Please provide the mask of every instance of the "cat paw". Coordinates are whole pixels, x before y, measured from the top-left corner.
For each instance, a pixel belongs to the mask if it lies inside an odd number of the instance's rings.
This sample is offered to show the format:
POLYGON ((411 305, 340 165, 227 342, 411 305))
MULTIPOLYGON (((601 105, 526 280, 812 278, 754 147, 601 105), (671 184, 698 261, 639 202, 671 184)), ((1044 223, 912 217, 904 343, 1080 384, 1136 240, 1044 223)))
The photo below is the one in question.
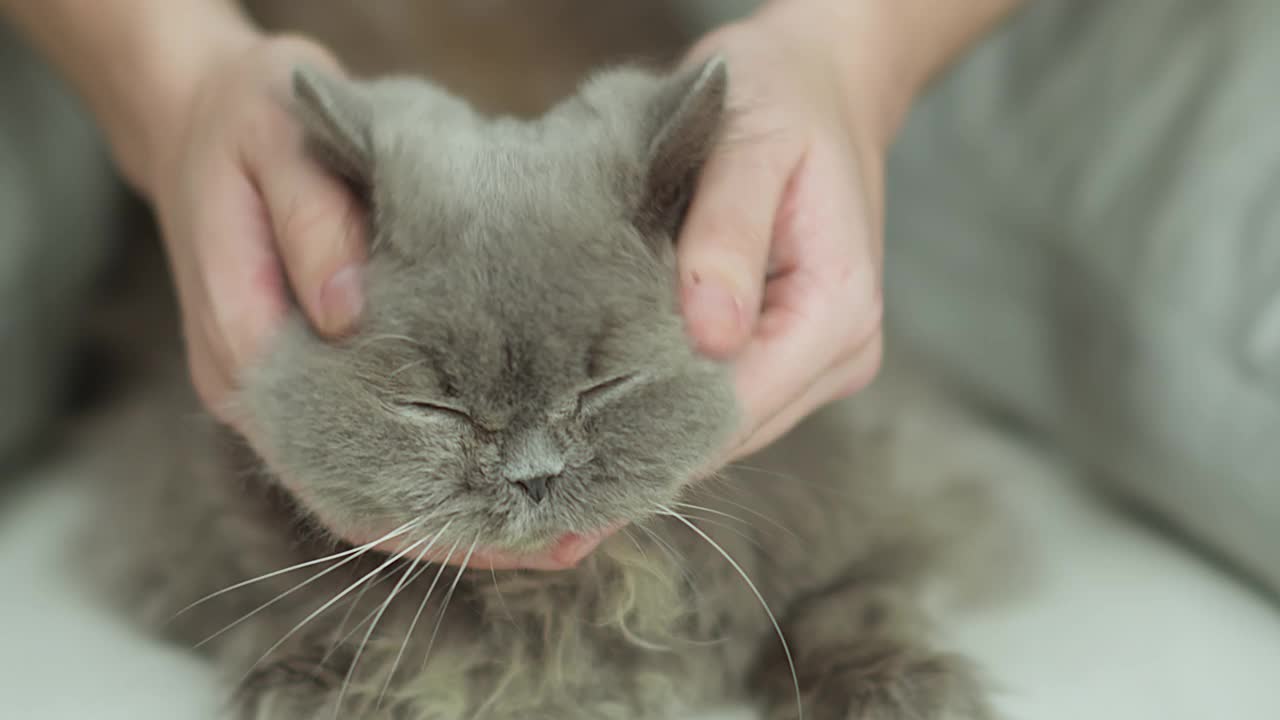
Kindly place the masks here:
POLYGON ((770 674, 777 680, 768 691, 771 701, 767 718, 771 720, 921 720, 997 720, 973 666, 966 659, 952 655, 918 652, 870 652, 854 649, 841 653, 833 653, 820 664, 813 665, 800 675, 801 695, 804 711, 800 714, 789 669, 770 674))

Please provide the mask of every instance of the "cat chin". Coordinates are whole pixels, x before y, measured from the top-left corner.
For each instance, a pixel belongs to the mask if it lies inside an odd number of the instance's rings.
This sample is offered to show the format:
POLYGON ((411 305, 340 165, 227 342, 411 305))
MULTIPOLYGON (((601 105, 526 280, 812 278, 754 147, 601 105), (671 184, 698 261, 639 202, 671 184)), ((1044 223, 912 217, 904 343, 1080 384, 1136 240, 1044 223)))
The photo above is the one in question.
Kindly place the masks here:
MULTIPOLYGON (((628 522, 617 522, 602 529, 583 533, 568 532, 556 537, 540 550, 520 552, 491 548, 477 547, 469 554, 463 551, 449 552, 445 543, 440 543, 442 548, 430 550, 421 558, 426 561, 458 566, 466 560, 467 566, 479 569, 508 570, 520 569, 552 571, 572 569, 595 550, 600 544, 623 528, 628 522)), ((277 476, 278 485, 293 499, 297 509, 309 516, 310 520, 345 542, 357 547, 373 543, 384 537, 384 533, 344 526, 322 510, 318 503, 312 501, 302 489, 282 476, 277 476)), ((375 545, 372 550, 393 556, 404 551, 404 537, 395 537, 375 545)))
MULTIPOLYGON (((574 568, 603 542, 622 528, 622 523, 601 530, 583 534, 569 532, 559 536, 543 550, 522 553, 479 547, 469 554, 460 551, 452 553, 443 548, 438 551, 430 551, 423 557, 426 561, 458 566, 465 561, 468 567, 486 570, 511 570, 518 569, 552 571, 568 570, 574 568)), ((377 550, 386 553, 397 553, 403 550, 404 541, 396 539, 376 546, 377 550)))

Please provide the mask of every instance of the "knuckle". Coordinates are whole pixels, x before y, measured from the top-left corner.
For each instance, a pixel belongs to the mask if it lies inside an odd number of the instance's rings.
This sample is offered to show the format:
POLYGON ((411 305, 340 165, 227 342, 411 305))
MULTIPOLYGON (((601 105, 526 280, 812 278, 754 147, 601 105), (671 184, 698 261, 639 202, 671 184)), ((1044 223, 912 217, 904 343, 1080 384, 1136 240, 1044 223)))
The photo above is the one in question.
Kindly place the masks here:
POLYGON ((750 258, 764 253, 770 243, 768 231, 754 226, 746 217, 716 212, 699 218, 699 222, 686 224, 689 234, 687 239, 682 239, 693 256, 707 255, 718 261, 728 258, 745 264, 750 258))
POLYGON ((884 313, 884 301, 882 288, 868 272, 850 267, 837 270, 831 284, 831 301, 845 319, 843 340, 846 347, 851 349, 861 347, 873 341, 881 332, 884 313))
POLYGON ((246 150, 246 160, 251 162, 256 158, 261 158, 267 163, 275 163, 281 152, 292 151, 301 147, 301 133, 295 122, 287 112, 269 102, 262 102, 256 97, 252 97, 237 109, 232 111, 237 114, 234 132, 239 134, 241 144, 246 150))
POLYGON ((837 388, 836 399, 843 399, 853 396, 871 384, 879 373, 883 363, 883 343, 876 339, 855 356, 848 364, 842 381, 837 388))
POLYGON ((859 382, 862 379, 853 374, 849 374, 836 388, 832 401, 842 400, 851 397, 865 387, 865 383, 859 382))
POLYGON ((857 318, 853 324, 853 333, 855 343, 862 345, 878 340, 882 332, 884 309, 883 292, 878 288, 859 294, 854 301, 855 307, 860 308, 855 317, 857 318))
POLYGON ((327 246, 341 242, 352 222, 350 210, 342 203, 322 195, 318 197, 297 198, 288 207, 281 209, 282 215, 278 240, 282 246, 281 250, 286 253, 309 252, 315 249, 326 251, 333 249, 327 246))
POLYGON ((258 104, 247 104, 236 110, 238 130, 247 146, 252 148, 253 154, 259 155, 279 149, 284 139, 287 128, 280 115, 270 108, 263 108, 258 104))

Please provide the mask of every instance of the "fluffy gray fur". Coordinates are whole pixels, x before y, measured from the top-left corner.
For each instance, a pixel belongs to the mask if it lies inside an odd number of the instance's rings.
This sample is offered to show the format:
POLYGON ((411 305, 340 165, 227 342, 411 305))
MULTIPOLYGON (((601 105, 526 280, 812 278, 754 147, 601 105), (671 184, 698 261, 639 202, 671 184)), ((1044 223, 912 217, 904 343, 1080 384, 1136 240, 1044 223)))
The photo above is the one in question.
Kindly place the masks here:
POLYGON ((167 357, 109 423, 115 459, 102 515, 114 557, 97 564, 145 620, 213 654, 234 684, 238 717, 283 720, 325 717, 431 720, 666 719, 705 705, 752 696, 777 720, 801 716, 814 720, 985 720, 992 716, 971 663, 938 648, 922 599, 929 584, 956 574, 956 553, 981 525, 970 480, 984 468, 955 449, 955 428, 971 422, 897 359, 868 392, 820 412, 771 448, 712 477, 699 477, 737 421, 727 370, 690 350, 678 311, 673 243, 701 166, 720 131, 729 73, 719 60, 670 76, 623 68, 598 75, 544 117, 528 122, 482 117, 425 81, 401 78, 357 83, 302 70, 296 78, 298 109, 322 158, 369 200, 372 234, 365 315, 358 333, 340 342, 323 342, 297 316, 247 379, 241 401, 282 480, 265 472, 258 457, 198 415, 178 358, 167 357), (530 550, 565 532, 589 532, 621 521, 632 523, 574 570, 558 572, 459 571, 413 561, 425 538, 461 557, 474 545, 530 550), (377 532, 413 523, 403 558, 352 553, 276 576, 272 572, 349 550, 326 530, 377 532), (185 609, 200 598, 265 575, 185 609), (777 616, 785 647, 764 608, 777 616))

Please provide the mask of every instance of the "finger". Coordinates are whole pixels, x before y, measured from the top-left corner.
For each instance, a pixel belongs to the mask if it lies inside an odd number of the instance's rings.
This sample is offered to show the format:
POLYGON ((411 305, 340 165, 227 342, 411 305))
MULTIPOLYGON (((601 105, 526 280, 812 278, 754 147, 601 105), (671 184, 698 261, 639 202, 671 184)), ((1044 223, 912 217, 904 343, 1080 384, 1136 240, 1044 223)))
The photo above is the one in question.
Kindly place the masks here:
POLYGON ((187 347, 191 377, 198 397, 206 409, 222 423, 235 426, 237 421, 228 400, 233 389, 232 379, 228 374, 225 364, 218 359, 218 354, 204 331, 198 330, 188 335, 187 347))
POLYGON ((836 366, 879 332, 881 312, 879 274, 868 239, 863 209, 857 201, 856 185, 839 164, 831 162, 834 154, 809 158, 798 171, 779 213, 774 247, 775 277, 767 284, 763 310, 755 336, 735 361, 735 379, 750 433, 803 394, 825 369, 836 366))
MULTIPOLYGON (((714 357, 728 357, 737 353, 750 338, 759 313, 774 227, 775 213, 802 151, 779 134, 758 133, 758 137, 731 139, 718 145, 704 169, 677 246, 682 305, 688 328, 699 350, 714 357)), ((730 132, 742 133, 751 131, 739 128, 730 132)))
POLYGON ((289 119, 283 118, 275 132, 257 134, 250 142, 244 157, 245 165, 260 189, 275 240, 275 245, 294 293, 312 324, 324 335, 339 335, 349 331, 358 318, 363 304, 363 294, 360 280, 365 248, 362 210, 349 190, 334 176, 326 171, 304 151, 301 130, 289 119))
POLYGON ((282 279, 259 198, 231 155, 212 154, 190 174, 193 184, 181 195, 195 200, 188 206, 170 208, 166 215, 183 220, 165 227, 165 236, 182 307, 189 366, 193 382, 206 408, 225 421, 229 419, 224 405, 228 392, 236 387, 240 369, 251 362, 282 319, 285 308, 282 279))
POLYGON ((767 310, 760 319, 756 334, 734 363, 734 383, 745 421, 743 431, 748 434, 767 421, 783 407, 806 390, 822 370, 835 362, 838 350, 829 328, 831 312, 820 303, 821 294, 812 287, 812 281, 797 273, 771 281, 767 290, 767 310))
POLYGON ((756 452, 781 437, 812 413, 834 401, 849 396, 865 387, 874 377, 879 369, 883 353, 883 340, 878 334, 850 360, 822 377, 807 389, 800 397, 776 414, 754 432, 731 453, 730 461, 739 460, 756 452))

